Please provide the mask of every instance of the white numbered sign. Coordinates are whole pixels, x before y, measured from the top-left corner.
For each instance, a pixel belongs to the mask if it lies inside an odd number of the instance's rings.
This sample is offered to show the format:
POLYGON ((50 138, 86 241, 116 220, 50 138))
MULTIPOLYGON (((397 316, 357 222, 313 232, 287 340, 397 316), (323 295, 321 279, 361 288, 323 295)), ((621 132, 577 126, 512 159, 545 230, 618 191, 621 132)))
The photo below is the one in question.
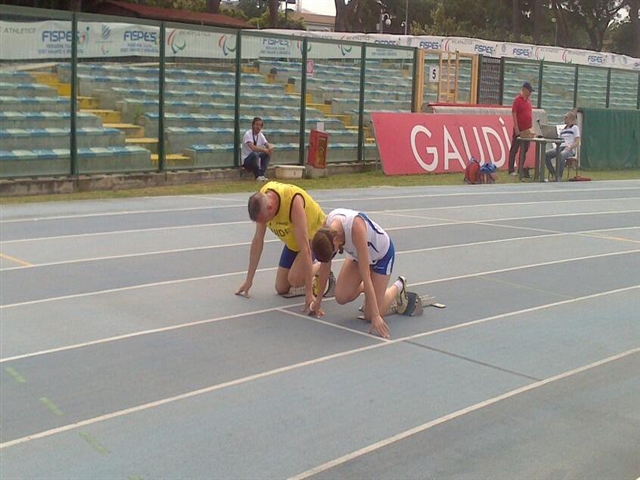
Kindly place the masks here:
POLYGON ((429 66, 428 70, 429 82, 434 83, 438 83, 439 81, 439 67, 437 66, 429 66))

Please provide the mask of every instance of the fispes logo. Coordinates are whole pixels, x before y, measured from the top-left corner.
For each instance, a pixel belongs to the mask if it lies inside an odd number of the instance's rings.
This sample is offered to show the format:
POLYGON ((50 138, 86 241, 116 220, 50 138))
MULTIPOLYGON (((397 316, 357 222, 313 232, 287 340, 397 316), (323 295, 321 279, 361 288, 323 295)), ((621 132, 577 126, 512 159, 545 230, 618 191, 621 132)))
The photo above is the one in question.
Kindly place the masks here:
MULTIPOLYGON (((353 45, 349 45, 337 44, 338 48, 342 56, 345 56, 351 53, 353 49, 353 45)), ((342 36, 340 40, 344 40, 346 36, 342 36)))
POLYGON ((237 43, 232 46, 230 46, 231 41, 227 41, 230 40, 226 34, 221 36, 218 42, 218 44, 221 49, 224 56, 228 56, 231 53, 235 52, 237 49, 237 43))
POLYGON ((90 28, 88 25, 84 31, 78 31, 78 45, 81 46, 85 46, 88 44, 90 36, 90 28))
POLYGON ((141 30, 125 30, 123 36, 123 40, 126 42, 144 42, 151 43, 157 46, 158 42, 158 36, 157 32, 153 32, 141 30))
POLYGON ((184 37, 178 39, 178 30, 174 28, 167 38, 167 44, 171 49, 174 55, 186 48, 186 41, 184 37))
MULTIPOLYGON (((296 44, 296 46, 297 50, 301 53, 303 53, 303 49, 304 43, 302 40, 298 40, 296 44)), ((307 53, 311 51, 312 47, 312 45, 311 43, 307 43, 306 51, 307 53)))
POLYGON ((110 39, 109 38, 111 34, 111 30, 109 26, 105 24, 102 25, 101 34, 101 38, 104 40, 110 39))

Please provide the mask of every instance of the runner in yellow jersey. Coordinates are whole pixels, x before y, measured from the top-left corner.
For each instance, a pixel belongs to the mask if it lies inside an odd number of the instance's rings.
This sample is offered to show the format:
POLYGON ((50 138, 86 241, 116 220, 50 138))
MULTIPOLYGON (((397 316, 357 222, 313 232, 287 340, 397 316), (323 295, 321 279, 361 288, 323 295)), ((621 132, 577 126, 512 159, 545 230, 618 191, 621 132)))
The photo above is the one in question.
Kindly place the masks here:
POLYGON ((278 294, 283 295, 289 292, 290 288, 305 286, 305 310, 307 311, 314 300, 313 289, 313 278, 319 267, 319 263, 314 264, 309 241, 323 225, 326 217, 321 208, 309 194, 297 186, 272 181, 265 184, 258 193, 251 196, 248 202, 248 208, 250 219, 256 222, 256 227, 250 250, 249 264, 246 278, 235 294, 248 296, 262 252, 267 227, 285 243, 281 256, 276 277, 275 288, 278 294))

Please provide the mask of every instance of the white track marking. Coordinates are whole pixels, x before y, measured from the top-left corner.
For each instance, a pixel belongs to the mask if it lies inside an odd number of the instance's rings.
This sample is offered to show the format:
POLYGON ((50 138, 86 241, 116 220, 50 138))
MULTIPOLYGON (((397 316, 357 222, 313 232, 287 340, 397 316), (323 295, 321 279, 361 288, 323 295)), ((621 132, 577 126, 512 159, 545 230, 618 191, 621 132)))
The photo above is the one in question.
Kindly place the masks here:
MULTIPOLYGON (((354 333, 378 340, 386 342, 391 341, 381 337, 357 330, 356 330, 323 320, 318 317, 310 315, 306 315, 298 312, 287 310, 284 308, 277 308, 276 310, 287 314, 292 315, 303 318, 308 320, 335 328, 341 329, 349 332, 354 333)), ((0 364, 2 361, 0 359, 0 364)))
MULTIPOLYGON (((229 272, 228 273, 174 280, 129 286, 91 292, 88 292, 28 301, 12 304, 0 305, 0 310, 55 301, 79 298, 95 295, 101 295, 111 293, 166 285, 170 285, 217 278, 222 278, 230 276, 245 275, 247 271, 229 272)), ((611 256, 623 255, 640 252, 639 249, 578 257, 577 257, 512 267, 463 275, 454 277, 435 279, 431 281, 411 283, 413 285, 422 285, 466 278, 470 278, 492 274, 551 265, 611 256)), ((269 267, 271 268, 258 269, 257 272, 264 272, 276 270, 278 267, 269 267)), ((433 247, 429 249, 424 249, 425 251, 447 247, 433 247)))
MULTIPOLYGON (((23 265, 14 267, 0 268, 0 272, 37 267, 48 267, 62 265, 99 261, 131 258, 170 254, 206 250, 214 250, 220 248, 232 248, 251 245, 251 242, 241 242, 241 243, 210 245, 196 247, 192 247, 180 249, 172 249, 148 252, 115 255, 99 257, 83 258, 72 260, 34 264, 23 265)), ((278 238, 264 241, 264 244, 280 242, 278 238)), ((0 256, 4 254, 0 253, 0 256)))
POLYGON ((0 220, 0 224, 38 222, 56 220, 78 219, 102 217, 107 217, 133 215, 149 215, 159 213, 177 213, 193 211, 224 209, 246 207, 246 203, 233 205, 208 206, 158 209, 138 210, 125 210, 113 212, 99 212, 83 214, 67 215, 57 215, 41 217, 28 218, 4 220, 0 220))
MULTIPOLYGON (((502 217, 479 220, 463 220, 451 219, 430 215, 405 215, 400 212, 409 211, 415 212, 436 210, 440 207, 432 208, 385 210, 366 212, 371 215, 382 214, 406 218, 423 219, 433 219, 444 223, 418 225, 403 227, 396 227, 384 228, 390 230, 401 228, 427 228, 450 225, 473 224, 519 220, 539 219, 582 216, 636 213, 640 213, 640 209, 573 213, 552 214, 512 217, 502 217)), ((16 243, 90 237, 152 232, 196 228, 210 228, 233 225, 253 224, 251 221, 238 221, 234 222, 225 222, 206 224, 184 225, 164 227, 155 227, 143 229, 135 229, 99 232, 19 239, 0 241, 0 245, 16 243)), ((441 207, 451 209, 455 207, 441 207)))
MULTIPOLYGON (((408 340, 432 335, 444 331, 461 328, 534 311, 572 303, 626 291, 632 288, 625 288, 562 301, 536 307, 515 311, 429 332, 400 338, 341 352, 256 374, 192 391, 92 418, 11 440, 0 444, 0 450, 34 440, 51 436, 104 421, 147 410, 215 391, 302 368, 378 348, 399 343, 408 340)), ((578 369, 569 372, 578 372, 622 357, 640 351, 639 347, 578 369)), ((529 385, 529 389, 548 383, 563 375, 567 377, 566 373, 529 385)), ((526 391, 526 386, 514 391, 526 391)), ((506 397, 510 392, 494 398, 506 397)))
MULTIPOLYGON (((345 198, 328 198, 318 199, 318 203, 336 203, 362 201, 368 201, 378 202, 388 200, 405 199, 459 197, 486 195, 494 196, 507 195, 511 196, 535 193, 539 194, 558 193, 577 193, 579 190, 568 190, 560 188, 556 188, 552 190, 520 190, 486 191, 443 193, 436 193, 407 195, 363 197, 345 198)), ((0 224, 47 221, 56 220, 116 216, 177 212, 238 208, 246 208, 246 202, 239 203, 236 205, 226 205, 160 209, 136 210, 124 210, 116 212, 99 212, 86 214, 66 215, 56 215, 42 217, 0 220, 0 224)), ((606 192, 610 191, 617 192, 631 190, 638 190, 638 187, 623 187, 619 188, 598 188, 582 189, 578 192, 606 192)), ((558 200, 554 201, 508 203, 498 203, 492 205, 518 205, 542 203, 557 203, 570 201, 574 202, 577 200, 558 200)), ((616 199, 586 199, 581 201, 603 201, 616 199)), ((620 200, 628 199, 628 197, 621 197, 620 200)), ((452 208, 450 207, 437 207, 441 208, 452 208)))
POLYGON ((0 363, 3 363, 32 357, 82 348, 95 345, 114 342, 145 335, 154 334, 185 328, 188 328, 200 325, 215 323, 220 321, 260 314, 280 310, 280 308, 269 308, 265 309, 257 310, 219 317, 190 322, 185 324, 174 325, 142 331, 134 332, 87 342, 55 348, 45 350, 28 354, 24 354, 0 359, 0 363))
POLYGON ((164 227, 155 227, 149 228, 99 232, 76 234, 63 235, 46 237, 29 238, 3 241, 0 241, 0 245, 16 243, 31 242, 66 239, 115 235, 135 233, 142 233, 163 231, 170 230, 193 229, 198 228, 207 228, 223 226, 248 224, 252 222, 248 221, 237 221, 235 222, 226 222, 206 224, 201 224, 183 225, 164 227))
POLYGON ((513 397, 584 372, 621 359, 640 352, 640 348, 635 348, 600 360, 527 385, 456 411, 372 444, 331 461, 290 477, 289 480, 302 480, 341 465, 352 460, 380 449, 441 424, 513 397))
MULTIPOLYGON (((197 247, 192 247, 181 249, 172 249, 147 252, 96 257, 60 261, 0 268, 0 272, 30 268, 46 267, 79 263, 129 258, 168 254, 220 248, 232 248, 250 245, 251 242, 237 242, 239 243, 228 244, 212 245, 197 247)), ((396 254, 411 253, 433 250, 440 248, 444 249, 462 246, 479 245, 537 238, 545 238, 555 236, 567 236, 597 232, 601 230, 593 230, 574 232, 564 232, 526 227, 505 226, 505 228, 541 232, 547 232, 541 235, 521 237, 515 237, 462 244, 458 244, 452 245, 400 251, 396 254)), ((408 230, 421 227, 410 226, 408 227, 394 227, 386 229, 388 231, 408 230)), ((264 243, 276 243, 280 241, 279 239, 265 239, 264 243)), ((626 229, 640 228, 640 227, 622 227, 626 229)), ((601 231, 609 231, 612 229, 604 229, 601 231)), ((600 238, 608 238, 595 235, 594 236, 600 238)))
MULTIPOLYGON (((640 228, 635 226, 585 230, 586 231, 563 232, 555 230, 509 225, 496 225, 489 222, 502 220, 481 220, 477 221, 448 221, 443 223, 416 225, 385 228, 386 232, 436 227, 441 226, 472 224, 489 226, 494 227, 547 233, 533 237, 521 237, 504 239, 504 241, 532 238, 540 238, 552 235, 568 235, 587 234, 595 232, 631 229, 640 228)), ((147 252, 78 259, 17 266, 12 267, 0 268, 0 272, 4 271, 31 268, 86 262, 99 261, 123 258, 142 257, 152 255, 158 255, 221 248, 251 245, 249 241, 230 244, 212 245, 179 249, 172 249, 147 252)), ((71 238, 72 236, 52 237, 35 239, 0 242, 0 246, 6 244, 38 241, 67 238, 71 238)), ((264 243, 276 243, 278 239, 265 239, 264 243)), ((72 237, 81 237, 107 234, 84 234, 72 237)), ((509 220, 536 218, 538 217, 517 217, 509 220)), ((503 240, 493 240, 486 243, 498 242, 503 240)), ((406 252, 415 252, 424 250, 419 249, 406 252)), ((603 238, 608 237, 594 235, 594 237, 603 238)), ((486 242, 478 242, 475 244, 481 244, 486 242)))

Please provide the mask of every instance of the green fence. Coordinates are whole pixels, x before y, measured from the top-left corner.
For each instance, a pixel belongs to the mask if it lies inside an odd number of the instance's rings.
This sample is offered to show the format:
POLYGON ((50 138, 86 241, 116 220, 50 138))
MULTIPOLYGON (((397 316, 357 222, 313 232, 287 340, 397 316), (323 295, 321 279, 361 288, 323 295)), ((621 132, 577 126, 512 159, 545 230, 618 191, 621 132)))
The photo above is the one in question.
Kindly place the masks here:
MULTIPOLYGON (((411 112, 417 88, 423 87, 425 101, 437 101, 436 84, 416 85, 417 52, 415 48, 245 30, 241 31, 202 26, 0 5, 0 23, 14 29, 15 36, 2 36, 0 67, 0 174, 2 178, 227 168, 237 168, 240 163, 240 140, 256 115, 264 118, 264 134, 276 147, 272 164, 304 165, 311 129, 322 128, 329 133, 328 163, 378 161, 378 152, 370 122, 371 111, 411 112), (8 45, 23 32, 38 35, 44 51, 34 51, 27 42, 8 45)), ((548 110, 551 121, 560 122, 563 112, 575 106, 638 109, 638 72, 502 60, 500 82, 491 81, 505 105, 509 105, 525 79, 539 86, 532 101, 548 110)), ((471 69, 469 61, 461 63, 459 74, 460 101, 469 100, 471 69)), ((424 68, 437 64, 437 57, 427 54, 424 68)))
POLYGON ((528 81, 536 88, 530 99, 534 105, 546 111, 549 123, 558 124, 563 122, 564 114, 569 110, 576 108, 611 108, 631 110, 640 110, 640 73, 634 71, 578 65, 561 64, 539 61, 512 60, 503 58, 503 77, 502 82, 503 90, 502 105, 510 105, 520 90, 524 81, 528 81))
POLYGON ((583 168, 606 169, 625 169, 640 168, 640 111, 605 109, 585 108, 578 110, 582 113, 583 137, 581 145, 580 161, 583 168))

